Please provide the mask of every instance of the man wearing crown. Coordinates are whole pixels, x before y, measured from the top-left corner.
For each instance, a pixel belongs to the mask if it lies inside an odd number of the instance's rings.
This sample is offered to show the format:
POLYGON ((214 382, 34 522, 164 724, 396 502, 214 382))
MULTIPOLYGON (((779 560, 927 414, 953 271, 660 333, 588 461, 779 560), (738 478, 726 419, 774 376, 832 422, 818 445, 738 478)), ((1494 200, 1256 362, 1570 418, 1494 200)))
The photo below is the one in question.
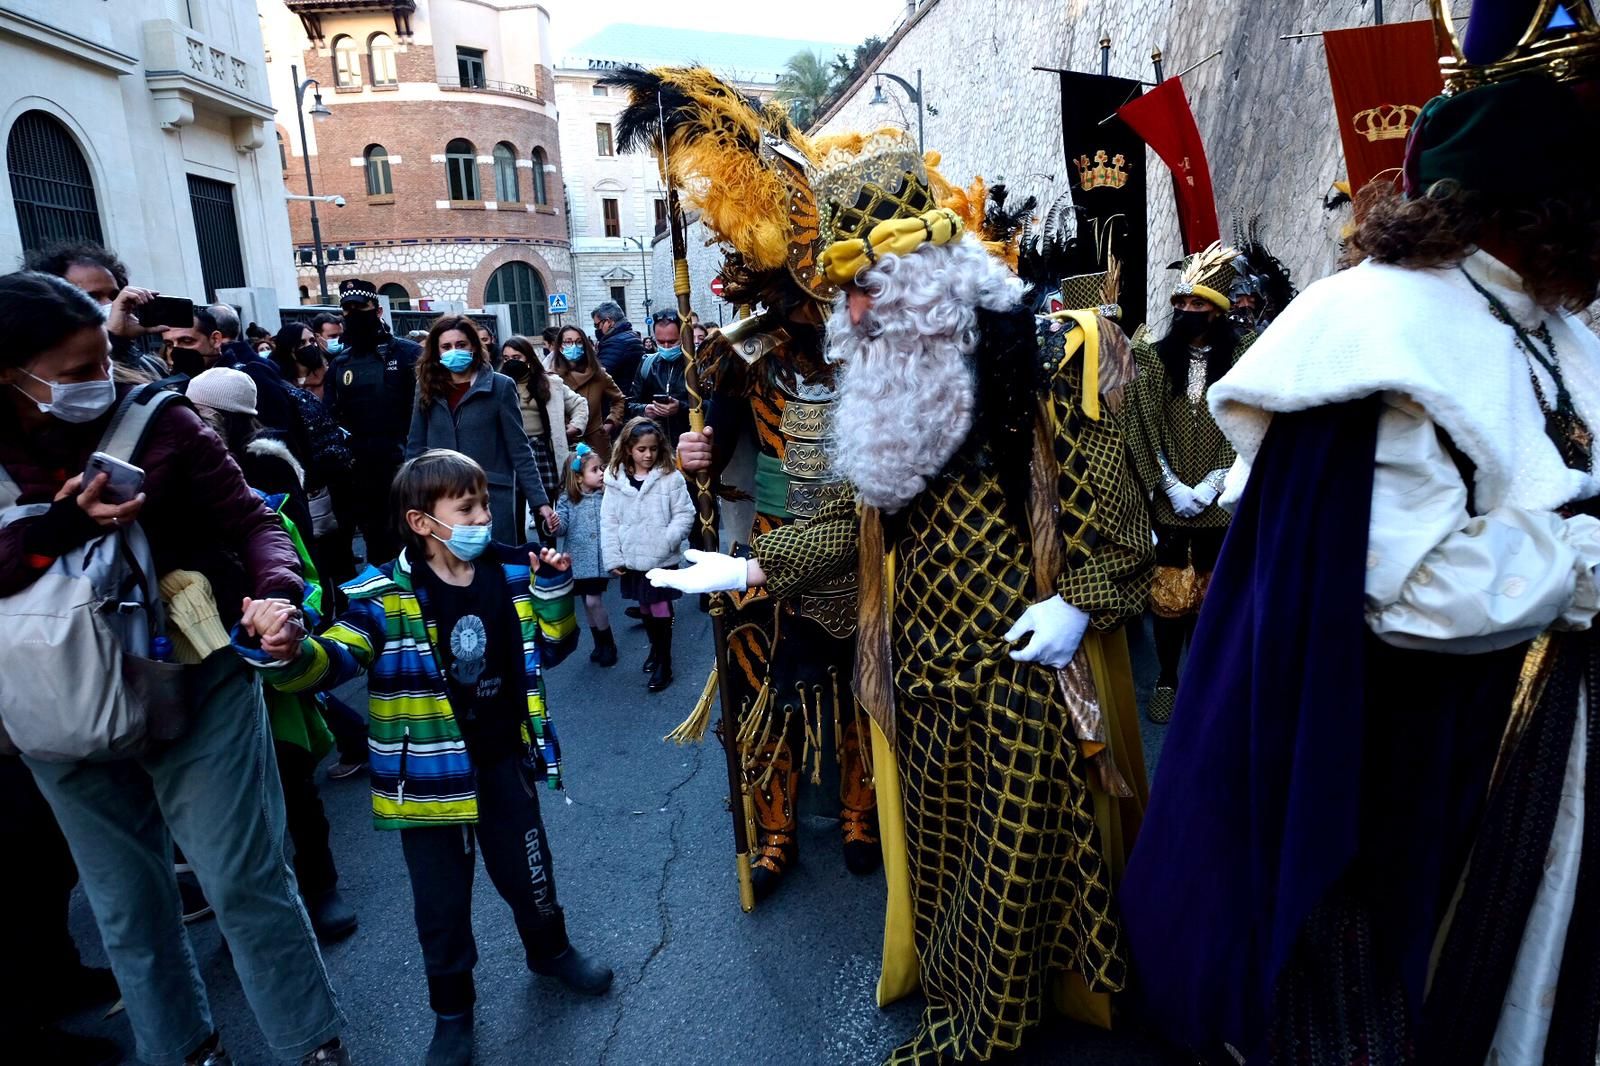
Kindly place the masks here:
POLYGON ((1152 342, 1143 328, 1136 333, 1133 344, 1139 372, 1129 387, 1121 421, 1131 463, 1150 508, 1156 539, 1157 572, 1150 597, 1159 674, 1146 712, 1158 724, 1171 720, 1183 652, 1190 638, 1227 529, 1228 513, 1216 504, 1235 454, 1206 407, 1207 391, 1234 365, 1256 337, 1230 319, 1230 289, 1237 277, 1237 250, 1216 244, 1183 260, 1171 294, 1172 316, 1166 335, 1152 342))
MULTIPOLYGON (((652 580, 691 590, 757 587, 785 601, 847 573, 860 576, 856 694, 870 714, 889 894, 880 1003, 921 987, 928 1003, 916 1034, 889 1056, 892 1063, 979 1062, 1018 1044, 1052 995, 1080 1015, 1108 1025, 1107 994, 1123 987, 1124 973, 1111 892, 1142 807, 1142 765, 1123 625, 1141 610, 1150 580, 1151 536, 1110 407, 1132 370, 1126 340, 1111 322, 1087 311, 1041 331, 1023 301, 1022 284, 951 209, 937 206, 925 161, 905 133, 889 129, 819 153, 807 170, 821 220, 817 269, 840 292, 827 325, 826 359, 840 371, 828 445, 832 469, 855 488, 810 518, 756 537, 751 560, 696 552, 687 570, 652 572, 652 580)), ((705 461, 695 447, 684 448, 686 467, 705 461)))
POLYGON ((1463 42, 1438 4, 1447 93, 1425 106, 1407 144, 1403 192, 1376 182, 1359 192, 1352 267, 1304 291, 1210 394, 1210 408, 1240 457, 1226 492, 1238 505, 1196 638, 1147 817, 1120 898, 1145 1013, 1169 1038, 1203 1054, 1274 1063, 1595 1063, 1600 1026, 1600 715, 1592 700, 1600 670, 1600 640, 1594 628, 1600 543, 1593 427, 1600 426, 1600 342, 1574 315, 1600 295, 1600 189, 1594 178, 1600 130, 1600 25, 1588 3, 1477 1, 1463 42))

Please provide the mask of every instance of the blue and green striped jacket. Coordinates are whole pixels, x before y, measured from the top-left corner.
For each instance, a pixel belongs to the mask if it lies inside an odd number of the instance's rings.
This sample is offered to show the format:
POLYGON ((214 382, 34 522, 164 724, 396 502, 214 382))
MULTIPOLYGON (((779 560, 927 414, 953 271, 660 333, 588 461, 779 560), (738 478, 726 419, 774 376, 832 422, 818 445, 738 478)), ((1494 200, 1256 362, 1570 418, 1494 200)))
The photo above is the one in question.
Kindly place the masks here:
MULTIPOLYGON (((350 608, 320 636, 306 638, 295 661, 262 667, 268 682, 291 693, 330 689, 368 671, 370 773, 375 824, 380 830, 477 822, 474 769, 450 705, 447 685, 435 654, 438 634, 423 591, 413 584, 409 559, 404 551, 394 563, 368 568, 345 586, 350 608)), ((548 712, 541 667, 556 665, 575 648, 577 636, 570 574, 543 567, 535 578, 525 551, 495 544, 478 564, 502 567, 521 627, 528 716, 523 735, 550 788, 561 788, 559 742, 548 712)))

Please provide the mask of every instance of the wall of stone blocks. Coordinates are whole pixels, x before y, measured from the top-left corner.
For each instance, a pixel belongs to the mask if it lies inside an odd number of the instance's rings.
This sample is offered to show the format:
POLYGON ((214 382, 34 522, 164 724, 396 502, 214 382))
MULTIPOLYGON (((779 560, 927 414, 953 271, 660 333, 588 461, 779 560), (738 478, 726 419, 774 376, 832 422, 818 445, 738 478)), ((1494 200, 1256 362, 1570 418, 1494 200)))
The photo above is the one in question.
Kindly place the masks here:
MULTIPOLYGON (((1019 196, 1033 194, 1046 204, 1067 188, 1068 169, 1062 148, 1059 82, 1054 75, 1031 70, 1036 65, 1099 72, 1101 36, 1113 38, 1111 74, 1152 80, 1151 51, 1160 47, 1169 76, 1220 48, 1224 54, 1182 78, 1207 150, 1224 236, 1234 220, 1260 216, 1262 238, 1303 285, 1332 271, 1338 250, 1336 237, 1350 210, 1324 211, 1323 196, 1344 171, 1321 40, 1279 41, 1280 35, 1371 24, 1371 0, 1231 0, 1227 4, 1174 0, 931 0, 922 4, 916 22, 880 59, 879 68, 912 80, 921 68, 926 100, 937 113, 924 116, 926 148, 940 152, 945 176, 963 185, 976 175, 1005 180, 1019 196)), ((1182 254, 1167 171, 1154 153, 1148 153, 1152 308, 1165 305, 1161 265, 1182 254)), ((883 83, 889 106, 870 106, 874 79, 866 78, 820 129, 826 133, 896 125, 915 131, 917 114, 897 85, 883 83)), ((1391 0, 1383 6, 1388 21, 1428 18, 1427 0, 1391 0)))

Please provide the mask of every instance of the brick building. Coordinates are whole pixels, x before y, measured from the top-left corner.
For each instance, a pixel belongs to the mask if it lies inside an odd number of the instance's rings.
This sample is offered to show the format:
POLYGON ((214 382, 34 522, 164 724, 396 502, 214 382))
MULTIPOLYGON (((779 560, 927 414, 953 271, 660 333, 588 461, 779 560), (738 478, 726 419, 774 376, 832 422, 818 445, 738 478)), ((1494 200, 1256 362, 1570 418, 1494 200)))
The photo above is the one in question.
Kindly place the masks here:
MULTIPOLYGON (((269 79, 277 111, 278 161, 291 194, 305 194, 304 152, 295 115, 295 74, 319 82, 303 98, 315 195, 342 195, 346 206, 317 205, 324 245, 334 250, 328 270, 330 292, 344 276, 373 279, 395 307, 423 308, 426 304, 505 305, 515 332, 536 333, 546 325, 546 295, 570 289, 571 267, 548 41, 549 15, 543 7, 518 0, 259 0, 269 79), (331 114, 318 122, 310 118, 315 91, 331 114)), ((312 243, 309 204, 292 201, 290 215, 303 302, 318 302, 318 274, 304 258, 312 243)))

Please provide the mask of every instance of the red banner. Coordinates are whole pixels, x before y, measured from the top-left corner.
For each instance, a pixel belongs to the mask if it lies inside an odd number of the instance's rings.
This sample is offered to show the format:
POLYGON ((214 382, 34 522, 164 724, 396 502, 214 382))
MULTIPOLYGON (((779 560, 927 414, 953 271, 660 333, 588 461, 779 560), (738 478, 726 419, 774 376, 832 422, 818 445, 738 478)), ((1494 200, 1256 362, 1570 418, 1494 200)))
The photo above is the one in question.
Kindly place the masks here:
POLYGON ((1212 184, 1203 144, 1191 110, 1179 80, 1174 78, 1165 81, 1140 97, 1121 107, 1117 113, 1160 157, 1172 172, 1181 234, 1185 252, 1200 252, 1220 238, 1212 184))
POLYGON ((1440 53, 1430 21, 1417 21, 1323 32, 1323 36, 1338 126, 1352 195, 1377 176, 1397 181, 1404 157, 1406 138, 1423 105, 1442 91, 1443 84, 1438 61, 1440 53))

